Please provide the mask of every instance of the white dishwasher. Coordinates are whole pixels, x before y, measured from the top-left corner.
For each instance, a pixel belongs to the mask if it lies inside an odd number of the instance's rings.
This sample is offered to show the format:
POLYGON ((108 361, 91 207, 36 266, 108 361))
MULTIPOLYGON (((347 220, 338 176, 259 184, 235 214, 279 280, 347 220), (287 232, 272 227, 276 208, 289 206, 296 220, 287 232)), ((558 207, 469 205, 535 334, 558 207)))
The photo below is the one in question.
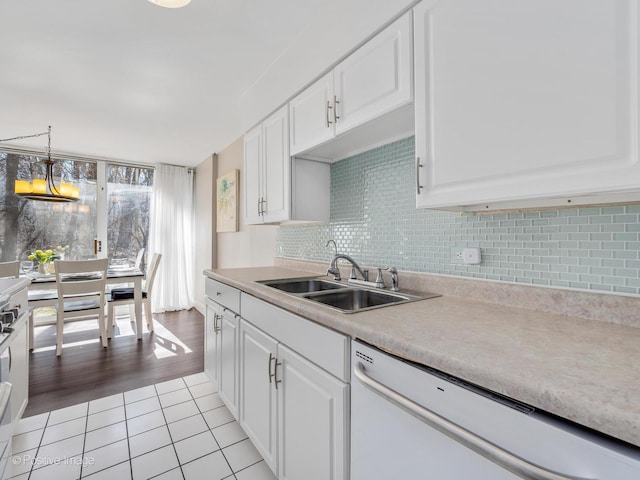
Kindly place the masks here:
POLYGON ((578 479, 609 480, 640 480, 640 449, 614 440, 514 401, 465 383, 429 368, 399 359, 359 341, 352 341, 351 480, 500 480, 505 479, 574 480, 578 479))

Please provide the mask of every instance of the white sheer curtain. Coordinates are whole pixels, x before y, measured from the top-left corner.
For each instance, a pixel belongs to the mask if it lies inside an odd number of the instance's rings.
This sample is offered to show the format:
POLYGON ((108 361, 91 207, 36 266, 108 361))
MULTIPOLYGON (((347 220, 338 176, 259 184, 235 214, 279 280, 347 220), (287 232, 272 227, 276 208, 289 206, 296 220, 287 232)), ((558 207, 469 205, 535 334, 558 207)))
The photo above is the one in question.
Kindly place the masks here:
POLYGON ((160 164, 156 167, 154 176, 151 235, 151 251, 163 254, 154 285, 152 299, 152 311, 159 312, 188 309, 193 306, 194 223, 194 184, 193 171, 187 168, 160 164))

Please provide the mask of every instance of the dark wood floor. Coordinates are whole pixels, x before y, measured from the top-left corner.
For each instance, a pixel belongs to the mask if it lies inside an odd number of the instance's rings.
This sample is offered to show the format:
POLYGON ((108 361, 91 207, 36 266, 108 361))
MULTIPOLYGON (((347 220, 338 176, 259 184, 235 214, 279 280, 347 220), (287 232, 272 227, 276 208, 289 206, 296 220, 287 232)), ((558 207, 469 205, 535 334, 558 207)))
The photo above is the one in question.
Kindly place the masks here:
MULTIPOLYGON (((54 348, 46 348, 55 344, 55 329, 54 325, 37 327, 35 349, 30 355, 29 402, 24 416, 30 416, 144 386, 203 371, 204 333, 204 318, 196 309, 154 315, 156 330, 153 334, 148 333, 145 326, 142 340, 138 342, 135 335, 118 335, 119 330, 115 330, 108 348, 104 349, 96 342, 97 322, 93 320, 94 327, 83 331, 64 333, 64 345, 77 343, 63 349, 62 357, 56 357, 54 348)), ((128 328, 126 316, 118 320, 123 332, 128 328)))

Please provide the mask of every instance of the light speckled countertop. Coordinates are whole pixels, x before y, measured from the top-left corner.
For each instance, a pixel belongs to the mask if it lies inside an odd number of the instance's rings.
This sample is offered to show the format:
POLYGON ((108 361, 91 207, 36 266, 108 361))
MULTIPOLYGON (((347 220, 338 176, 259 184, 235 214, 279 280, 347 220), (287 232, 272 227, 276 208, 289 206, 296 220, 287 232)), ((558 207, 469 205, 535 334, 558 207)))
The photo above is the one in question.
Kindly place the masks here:
POLYGON ((345 314, 305 299, 301 299, 255 282, 261 280, 318 275, 317 271, 306 271, 277 267, 207 270, 207 276, 318 323, 377 346, 396 355, 424 364, 633 444, 640 447, 640 330, 637 326, 617 324, 467 299, 456 296, 446 296, 351 314, 345 314))

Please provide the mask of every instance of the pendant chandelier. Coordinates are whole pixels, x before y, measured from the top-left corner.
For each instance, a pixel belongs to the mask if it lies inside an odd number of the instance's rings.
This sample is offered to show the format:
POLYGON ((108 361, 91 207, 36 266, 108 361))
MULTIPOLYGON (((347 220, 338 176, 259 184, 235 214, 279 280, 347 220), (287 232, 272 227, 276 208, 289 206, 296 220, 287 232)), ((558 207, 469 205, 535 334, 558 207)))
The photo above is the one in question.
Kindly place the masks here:
POLYGON ((46 171, 44 179, 40 178, 34 178, 32 182, 25 180, 15 180, 14 193, 23 198, 34 200, 52 202, 74 202, 79 200, 79 187, 68 183, 61 183, 57 187, 54 181, 53 168, 55 162, 51 157, 51 126, 49 126, 48 131, 32 135, 17 137, 6 139, 0 139, 0 142, 36 137, 47 135, 48 137, 47 158, 43 161, 46 171))

